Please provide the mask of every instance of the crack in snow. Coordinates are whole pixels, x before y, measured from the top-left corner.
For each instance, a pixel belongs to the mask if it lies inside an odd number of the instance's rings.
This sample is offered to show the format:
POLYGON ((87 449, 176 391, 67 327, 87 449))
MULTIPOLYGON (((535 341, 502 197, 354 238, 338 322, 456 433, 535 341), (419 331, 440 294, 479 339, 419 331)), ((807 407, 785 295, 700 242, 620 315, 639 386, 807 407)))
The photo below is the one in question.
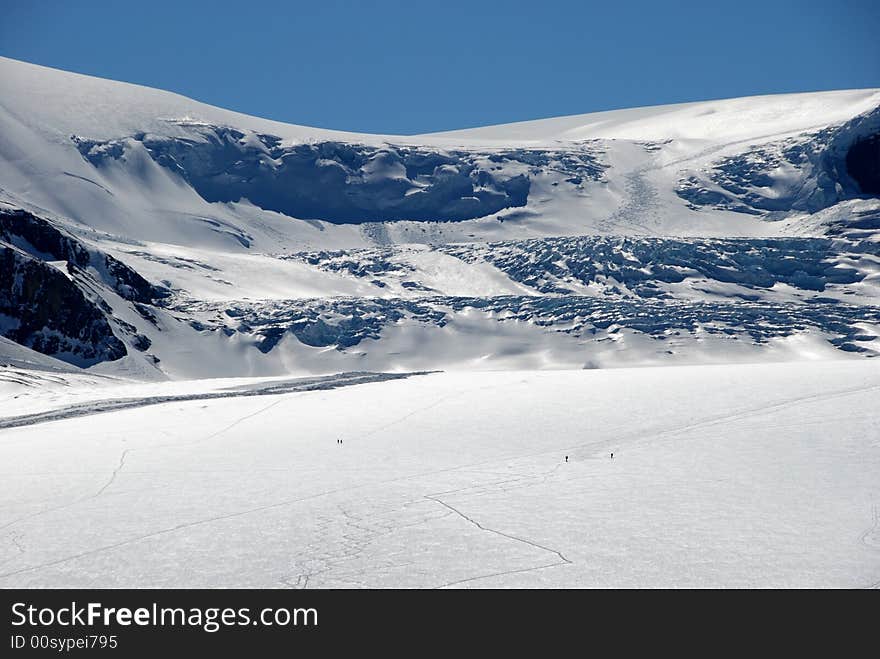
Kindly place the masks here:
POLYGON ((108 481, 90 498, 94 498, 99 496, 109 487, 113 484, 117 476, 124 466, 126 456, 132 449, 128 449, 123 450, 120 456, 119 462, 117 466, 113 471, 108 481))
POLYGON ((446 583, 435 587, 435 589, 445 589, 457 585, 495 577, 528 572, 554 567, 557 567, 568 564, 561 562, 548 563, 550 564, 505 571, 482 575, 446 583))
POLYGON ((535 570, 558 565, 572 564, 572 561, 558 550, 543 545, 534 541, 507 533, 503 531, 485 526, 455 507, 433 495, 423 495, 427 499, 433 501, 445 507, 482 531, 494 534, 556 555, 561 561, 550 564, 528 568, 484 575, 445 584, 437 587, 442 588, 456 584, 503 574, 535 570))
MULTIPOLYGON (((497 458, 412 474, 350 487, 343 487, 302 497, 280 501, 250 509, 206 517, 115 542, 110 544, 36 565, 28 566, 0 574, 0 579, 61 564, 84 557, 115 549, 147 539, 172 533, 192 527, 266 511, 340 493, 357 491, 366 488, 393 483, 400 483, 433 475, 471 469, 484 465, 497 464, 501 459, 497 458)), ((644 431, 633 437, 618 437, 614 442, 639 440, 683 431, 706 425, 719 423, 758 414, 809 401, 824 400, 877 389, 879 387, 859 387, 811 396, 806 396, 703 420, 645 435, 644 431)), ((438 497, 449 493, 439 492, 422 497, 441 505, 483 531, 499 535, 517 542, 528 544, 559 557, 560 561, 554 564, 571 564, 570 560, 554 549, 482 525, 438 497)), ((508 458, 517 460, 568 450, 563 447, 529 454, 512 456, 508 458)), ((29 515, 6 524, 4 528, 30 517, 69 507, 79 501, 29 515)), ((462 491, 514 483, 520 479, 514 478, 491 484, 461 488, 462 491)), ((596 447, 608 442, 580 444, 573 448, 596 447)), ((562 465, 557 465, 544 476, 545 480, 562 465)), ((111 479, 100 491, 104 491, 112 483, 111 479)), ((529 569, 544 569, 549 566, 537 566, 529 569)), ((121 463, 117 468, 117 474, 122 467, 121 463)), ((478 576, 467 580, 483 578, 478 576)), ((520 486, 530 486, 527 482, 520 486)))
POLYGON ((880 511, 878 508, 877 504, 872 504, 872 523, 859 537, 859 541, 868 548, 876 550, 880 549, 880 543, 872 542, 872 537, 876 532, 880 526, 880 511))

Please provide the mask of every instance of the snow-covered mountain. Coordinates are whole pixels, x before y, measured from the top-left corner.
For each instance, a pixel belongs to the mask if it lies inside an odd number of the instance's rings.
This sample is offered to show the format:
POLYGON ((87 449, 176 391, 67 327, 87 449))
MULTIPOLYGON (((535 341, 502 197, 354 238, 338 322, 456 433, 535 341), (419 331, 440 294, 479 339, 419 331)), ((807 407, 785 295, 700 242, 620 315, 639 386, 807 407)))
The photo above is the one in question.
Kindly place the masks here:
POLYGON ((24 347, 92 371, 147 379, 377 370, 607 367, 621 365, 873 357, 880 349, 880 89, 754 97, 606 112, 420 136, 364 135, 282 124, 215 108, 174 94, 0 59, 0 334, 24 347))
POLYGON ((286 125, 215 108, 166 92, 82 76, 0 58, 0 488, 0 587, 704 587, 879 587, 880 566, 878 411, 880 335, 880 89, 757 97, 608 112, 421 136, 361 135, 286 125))

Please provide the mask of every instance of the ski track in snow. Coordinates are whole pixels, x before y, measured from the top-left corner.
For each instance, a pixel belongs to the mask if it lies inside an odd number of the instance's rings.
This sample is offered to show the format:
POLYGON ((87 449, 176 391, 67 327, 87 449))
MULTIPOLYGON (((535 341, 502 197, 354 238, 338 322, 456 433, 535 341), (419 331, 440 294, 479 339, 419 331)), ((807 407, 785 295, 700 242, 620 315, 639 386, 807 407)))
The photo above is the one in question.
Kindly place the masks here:
MULTIPOLYGON (((674 549, 656 562, 687 583, 694 572, 786 585, 804 576, 875 588, 880 532, 877 492, 867 468, 875 465, 877 380, 868 369, 847 371, 837 360, 867 361, 878 352, 876 199, 860 194, 858 168, 842 169, 855 144, 880 128, 880 89, 791 94, 627 110, 422 136, 370 136, 281 124, 221 110, 174 95, 0 58, 0 75, 9 88, 0 113, 7 147, 1 161, 2 248, 29 277, 26 289, 80 293, 96 304, 91 344, 63 328, 37 324, 13 343, 0 335, 0 400, 25 413, 0 415, 0 452, 6 459, 0 581, 53 586, 86 575, 113 586, 115 550, 147 580, 166 577, 152 551, 174 550, 164 568, 211 585, 280 585, 291 588, 410 585, 439 587, 553 583, 616 584, 602 580, 660 538, 674 549), (629 381, 529 378, 524 396, 505 375, 481 375, 483 387, 455 374, 412 380, 403 391, 392 382, 437 368, 491 370, 708 364, 764 362, 726 401, 665 374, 686 395, 650 412, 663 390, 628 396, 646 371, 630 370, 629 381), (258 382, 224 389, 201 384, 121 391, 139 379, 287 376, 289 368, 337 375, 258 382), (730 462, 757 473, 754 491, 769 487, 781 510, 710 496, 742 475, 723 471, 730 462), (803 367, 816 382, 785 380, 779 389, 762 389, 762 376, 776 377, 774 362, 822 360, 831 365, 803 367), (617 546, 593 531, 603 513, 581 506, 584 493, 622 514, 606 526, 617 546), (655 520, 625 506, 649 488, 667 507, 655 520), (805 480, 772 490, 787 474, 746 459, 769 453, 805 480), (802 560, 803 574, 771 562, 783 552, 760 554, 775 542, 802 560), (637 422, 616 407, 619 401, 589 387, 596 382, 615 382, 613 393, 642 414, 637 422), (706 568, 714 561, 768 569, 758 577, 706 568), (728 547, 698 544, 716 517, 728 547), (675 516, 707 495, 706 518, 675 516), (707 473, 680 471, 666 456, 697 461, 707 473), (671 472, 640 470, 632 465, 646 455, 671 472), (229 199, 201 171, 219 172, 229 199), (325 455, 324 432, 345 442, 325 455), (742 430, 758 432, 765 446, 752 446, 742 430), (773 524, 757 534, 740 519, 773 524), (98 367, 86 373, 57 359, 98 367), (265 405, 235 399, 275 396, 265 405), (568 525, 561 534, 551 523, 554 514, 568 525), (790 142, 811 132, 802 151, 790 142), (729 529, 754 536, 744 544, 729 529)), ((22 298, 9 298, 8 309, 24 309, 22 298)))
POLYGON ((659 214, 658 207, 658 192, 647 180, 644 174, 656 168, 652 166, 645 166, 623 174, 624 183, 627 199, 613 214, 600 223, 600 231, 609 232, 619 231, 621 226, 632 226, 643 231, 647 235, 657 235, 657 227, 659 214))
MULTIPOLYGON (((126 458, 131 453, 138 450, 154 450, 171 446, 179 446, 190 445, 211 439, 235 427, 246 420, 254 417, 281 403, 283 399, 270 404, 254 413, 242 417, 225 427, 201 439, 190 442, 177 442, 166 444, 153 445, 145 449, 129 448, 124 449, 120 455, 119 462, 107 481, 94 493, 58 506, 47 508, 15 519, 0 526, 0 531, 26 520, 30 520, 51 513, 66 509, 100 496, 113 484, 124 467, 126 458)), ((79 414, 63 418, 73 418, 79 414)), ((150 405, 159 403, 146 403, 150 405)), ((104 410, 109 412, 114 410, 104 410)))
POLYGON ((621 439, 609 440, 593 443, 575 445, 566 449, 572 451, 583 448, 589 448, 592 454, 597 453, 600 448, 611 447, 630 444, 642 441, 667 439, 689 431, 741 420, 755 416, 759 416, 782 410, 807 403, 831 400, 856 394, 880 390, 880 385, 866 388, 859 387, 800 397, 784 401, 709 418, 667 429, 663 429, 646 434, 642 432, 637 432, 626 435, 621 439))
MULTIPOLYGON (((340 386, 348 386, 408 377, 415 374, 341 374, 322 378, 304 378, 285 383, 272 383, 255 389, 221 393, 207 393, 127 399, 95 401, 36 414, 0 419, 0 429, 14 428, 84 416, 168 403, 223 398, 269 395, 333 389, 340 386)), ((94 493, 58 506, 49 507, 15 519, 0 526, 0 532, 24 521, 69 508, 102 495, 112 485, 123 468, 128 454, 139 449, 127 448, 122 451, 118 464, 106 482, 94 493)), ((203 438, 190 442, 178 442, 151 446, 148 450, 172 446, 190 445, 209 440, 221 434, 283 402, 282 398, 253 413, 240 418, 227 426, 203 438)))
POLYGON ((277 395, 287 393, 333 389, 339 387, 398 379, 423 374, 420 372, 398 374, 390 373, 345 373, 317 378, 297 378, 287 383, 266 385, 258 388, 224 392, 214 392, 133 398, 97 400, 32 414, 0 418, 0 430, 20 427, 72 418, 161 404, 224 398, 277 395))
MULTIPOLYGON (((488 480, 478 480, 463 487, 431 491, 403 501, 397 515, 420 505, 419 500, 437 505, 445 511, 439 517, 428 512, 409 522, 399 521, 378 522, 355 515, 342 504, 336 505, 351 530, 336 551, 331 544, 323 547, 321 560, 312 555, 311 562, 318 560, 322 565, 277 580, 287 587, 310 588, 321 575, 332 574, 335 582, 345 581, 351 585, 369 585, 359 573, 336 569, 348 562, 358 560, 377 539, 410 527, 417 527, 453 515, 485 534, 554 555, 558 560, 550 562, 538 560, 531 566, 514 565, 508 570, 492 569, 467 576, 447 580, 433 587, 445 588, 474 583, 492 578, 524 574, 575 563, 563 551, 517 532, 510 532, 483 521, 463 504, 457 502, 550 483, 563 464, 559 461, 543 471, 528 471, 522 461, 564 452, 572 452, 573 462, 585 459, 576 452, 587 450, 591 456, 610 445, 623 460, 622 447, 660 440, 666 441, 695 430, 737 422, 751 417, 775 413, 797 406, 810 405, 874 391, 880 386, 843 388, 797 397, 723 414, 713 414, 687 422, 595 442, 580 442, 568 448, 528 452, 518 451, 499 457, 349 486, 337 488, 219 515, 207 516, 37 564, 0 572, 3 579, 62 565, 69 562, 203 525, 252 515, 270 510, 361 491, 368 492, 393 483, 412 482, 416 490, 439 474, 483 474, 488 480), (502 467, 520 463, 520 470, 506 473, 502 467)), ((120 455, 118 463, 110 476, 98 490, 82 499, 15 520, 5 525, 3 530, 25 519, 70 507, 89 499, 104 495, 122 474, 130 449, 126 448, 120 455)), ((361 437, 371 436, 439 407, 442 403, 473 392, 466 391, 448 394, 364 433, 361 437)), ((280 400, 241 417, 199 441, 220 435, 274 407, 290 396, 285 396, 280 400)), ((860 534, 859 544, 873 549, 871 538, 878 525, 877 508, 872 506, 872 526, 860 534)), ((15 532, 13 545, 21 550, 21 535, 15 532)), ((339 525, 328 521, 324 529, 334 530, 339 525)), ((566 482, 574 483, 578 477, 568 476, 566 482)))

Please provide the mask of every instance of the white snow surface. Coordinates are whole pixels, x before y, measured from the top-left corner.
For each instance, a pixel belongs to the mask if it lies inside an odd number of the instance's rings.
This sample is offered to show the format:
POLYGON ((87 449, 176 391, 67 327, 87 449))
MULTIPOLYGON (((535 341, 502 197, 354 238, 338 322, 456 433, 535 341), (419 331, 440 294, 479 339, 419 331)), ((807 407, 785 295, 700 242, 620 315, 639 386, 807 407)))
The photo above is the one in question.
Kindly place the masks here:
MULTIPOLYGON (((0 58, 0 210, 23 208, 51 222, 100 257, 108 253, 169 293, 151 305, 133 305, 94 270, 74 270, 47 254, 33 257, 54 264, 105 312, 128 355, 84 370, 0 337, 0 587, 878 587, 880 582, 880 405, 880 254, 874 225, 880 202, 845 189, 820 155, 841 156, 850 138, 880 131, 880 89, 763 96, 604 112, 418 136, 367 135, 289 125, 224 110, 170 93, 0 58), (209 202, 183 174, 173 147, 225 139, 234 153, 259 154, 259 166, 275 173, 296 148, 362 149, 371 158, 353 177, 380 186, 409 185, 407 200, 464 166, 490 177, 531 177, 527 203, 467 220, 335 222, 268 211, 251 198, 209 202), (389 154, 410 151, 442 157, 433 175, 412 174, 389 154)), ((332 173, 342 165, 328 156, 315 165, 332 173)), ((0 314, 0 328, 17 326, 18 318, 0 314)))
POLYGON ((605 139, 619 139, 641 141, 668 140, 701 140, 731 143, 742 140, 757 141, 788 133, 802 132, 847 120, 856 115, 876 108, 880 100, 880 89, 862 89, 806 93, 778 94, 606 111, 438 133, 424 137, 471 140, 534 141, 605 139))
MULTIPOLYGON (((408 587, 431 588, 545 587, 876 587, 880 581, 880 416, 876 405, 880 371, 871 361, 574 371, 435 374, 305 393, 176 402, 0 430, 0 587, 408 587)), ((169 384, 166 391, 192 391, 196 383, 169 384)), ((219 384, 201 381, 202 392, 215 391, 219 384)))
MULTIPOLYGON (((722 156, 819 128, 840 124, 880 106, 880 89, 774 95, 612 111, 419 136, 385 136, 323 130, 265 120, 213 107, 169 92, 60 71, 0 57, 0 200, 31 208, 77 228, 94 240, 148 241, 219 252, 244 251, 238 237, 247 235, 252 253, 275 253, 287 249, 371 246, 377 237, 396 243, 481 241, 542 236, 601 234, 736 236, 784 235, 801 230, 801 216, 770 223, 749 215, 712 208, 695 214, 674 191, 680 179, 689 172, 700 172, 722 156), (129 143, 123 159, 98 169, 77 151, 71 136, 93 140, 125 140, 137 135, 203 141, 200 129, 221 127, 244 131, 243 144, 259 144, 256 133, 277 136, 286 146, 327 141, 374 146, 408 146, 489 154, 513 148, 577 152, 590 147, 608 168, 604 180, 572 185, 564 182, 566 175, 547 170, 534 178, 527 206, 507 210, 508 220, 503 223, 494 215, 457 222, 383 222, 355 225, 294 218, 256 206, 247 200, 209 203, 177 175, 153 161, 140 143, 129 143)), ((370 174, 394 180, 399 169, 370 174)))
MULTIPOLYGON (((175 94, 0 58, 0 204, 26 208, 175 293, 153 326, 121 298, 105 295, 114 315, 148 338, 158 363, 132 349, 122 361, 92 367, 92 372, 143 379, 324 374, 346 370, 548 368, 836 358, 876 352, 878 329, 874 311, 850 320, 850 337, 835 337, 836 320, 824 317, 806 328, 790 320, 802 312, 786 310, 793 333, 720 335, 724 323, 736 325, 744 319, 731 317, 704 332, 707 315, 699 313, 682 337, 659 324, 654 341, 618 322, 584 332, 567 330, 595 311, 577 309, 535 319, 503 309, 450 309, 460 298, 536 297, 563 294, 599 300, 620 295, 645 307, 648 318, 664 314, 643 296, 660 294, 697 304, 749 300, 812 312, 805 304, 827 300, 863 305, 877 304, 880 259, 855 240, 839 243, 821 265, 798 261, 811 251, 799 248, 773 261, 787 271, 833 266, 858 273, 853 282, 812 284, 785 276, 756 288, 749 281, 751 266, 719 261, 720 278, 673 265, 686 275, 681 283, 648 279, 650 291, 609 272, 587 280, 576 268, 606 255, 562 250, 558 257, 542 255, 544 245, 511 242, 552 237, 622 236, 641 240, 670 235, 686 244, 697 238, 825 237, 830 225, 878 213, 877 199, 849 198, 817 211, 735 211, 732 202, 695 205, 682 196, 682 185, 720 195, 719 171, 752 194, 774 201, 788 193, 799 202, 816 183, 815 162, 777 163, 792 145, 817 140, 814 133, 864 118, 880 107, 880 91, 871 89, 763 96, 613 111, 420 136, 383 136, 328 131, 264 120, 209 106, 175 94), (210 141, 229 128, 243 133, 237 144, 269 152, 260 135, 276 136, 284 146, 333 144, 471 154, 484 172, 528 173, 532 178, 527 204, 469 220, 342 223, 294 217, 260 207, 248 199, 212 203, 144 146, 149 137, 181 144, 210 141), (373 312, 380 326, 351 345, 334 345, 330 339, 307 345, 285 330, 302 320, 295 315, 271 330, 283 333, 268 353, 256 349, 265 336, 247 330, 320 300, 388 300, 373 312), (449 313, 444 321, 412 322, 411 315, 388 321, 399 300, 416 301, 443 295, 429 307, 449 313), (95 164, 78 149, 73 136, 123 154, 95 164), (739 156, 777 178, 770 188, 751 181, 746 166, 724 164, 739 156), (526 166, 522 160, 492 161, 513 149, 521 157, 551 157, 550 164, 526 166), (597 166, 601 172, 571 178, 568 159, 597 166), (848 356, 828 342, 836 340, 854 349, 848 356), (229 309, 244 309, 241 321, 229 320, 229 309), (515 254, 515 268, 504 260, 515 254), (723 274, 739 266, 732 279, 723 274)), ((394 182, 403 177, 401 164, 387 162, 380 153, 363 168, 365 179, 394 182)), ((333 309, 316 314, 331 325, 349 311, 333 309)), ((633 268, 651 273, 650 251, 633 268)), ((630 258, 631 246, 615 247, 618 258, 630 258)), ((414 195, 426 184, 413 174, 414 195)))

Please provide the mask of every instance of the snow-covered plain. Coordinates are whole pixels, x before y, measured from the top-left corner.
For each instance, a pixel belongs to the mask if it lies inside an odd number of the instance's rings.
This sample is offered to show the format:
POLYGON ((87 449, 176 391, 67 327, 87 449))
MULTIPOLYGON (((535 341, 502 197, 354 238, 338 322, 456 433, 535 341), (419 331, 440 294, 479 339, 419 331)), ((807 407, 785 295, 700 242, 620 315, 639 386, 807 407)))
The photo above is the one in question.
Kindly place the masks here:
POLYGON ((870 361, 765 365, 416 375, 400 380, 303 393, 171 403, 4 430, 0 436, 0 586, 421 587, 872 587, 880 584, 880 414, 876 405, 880 371, 870 361))

